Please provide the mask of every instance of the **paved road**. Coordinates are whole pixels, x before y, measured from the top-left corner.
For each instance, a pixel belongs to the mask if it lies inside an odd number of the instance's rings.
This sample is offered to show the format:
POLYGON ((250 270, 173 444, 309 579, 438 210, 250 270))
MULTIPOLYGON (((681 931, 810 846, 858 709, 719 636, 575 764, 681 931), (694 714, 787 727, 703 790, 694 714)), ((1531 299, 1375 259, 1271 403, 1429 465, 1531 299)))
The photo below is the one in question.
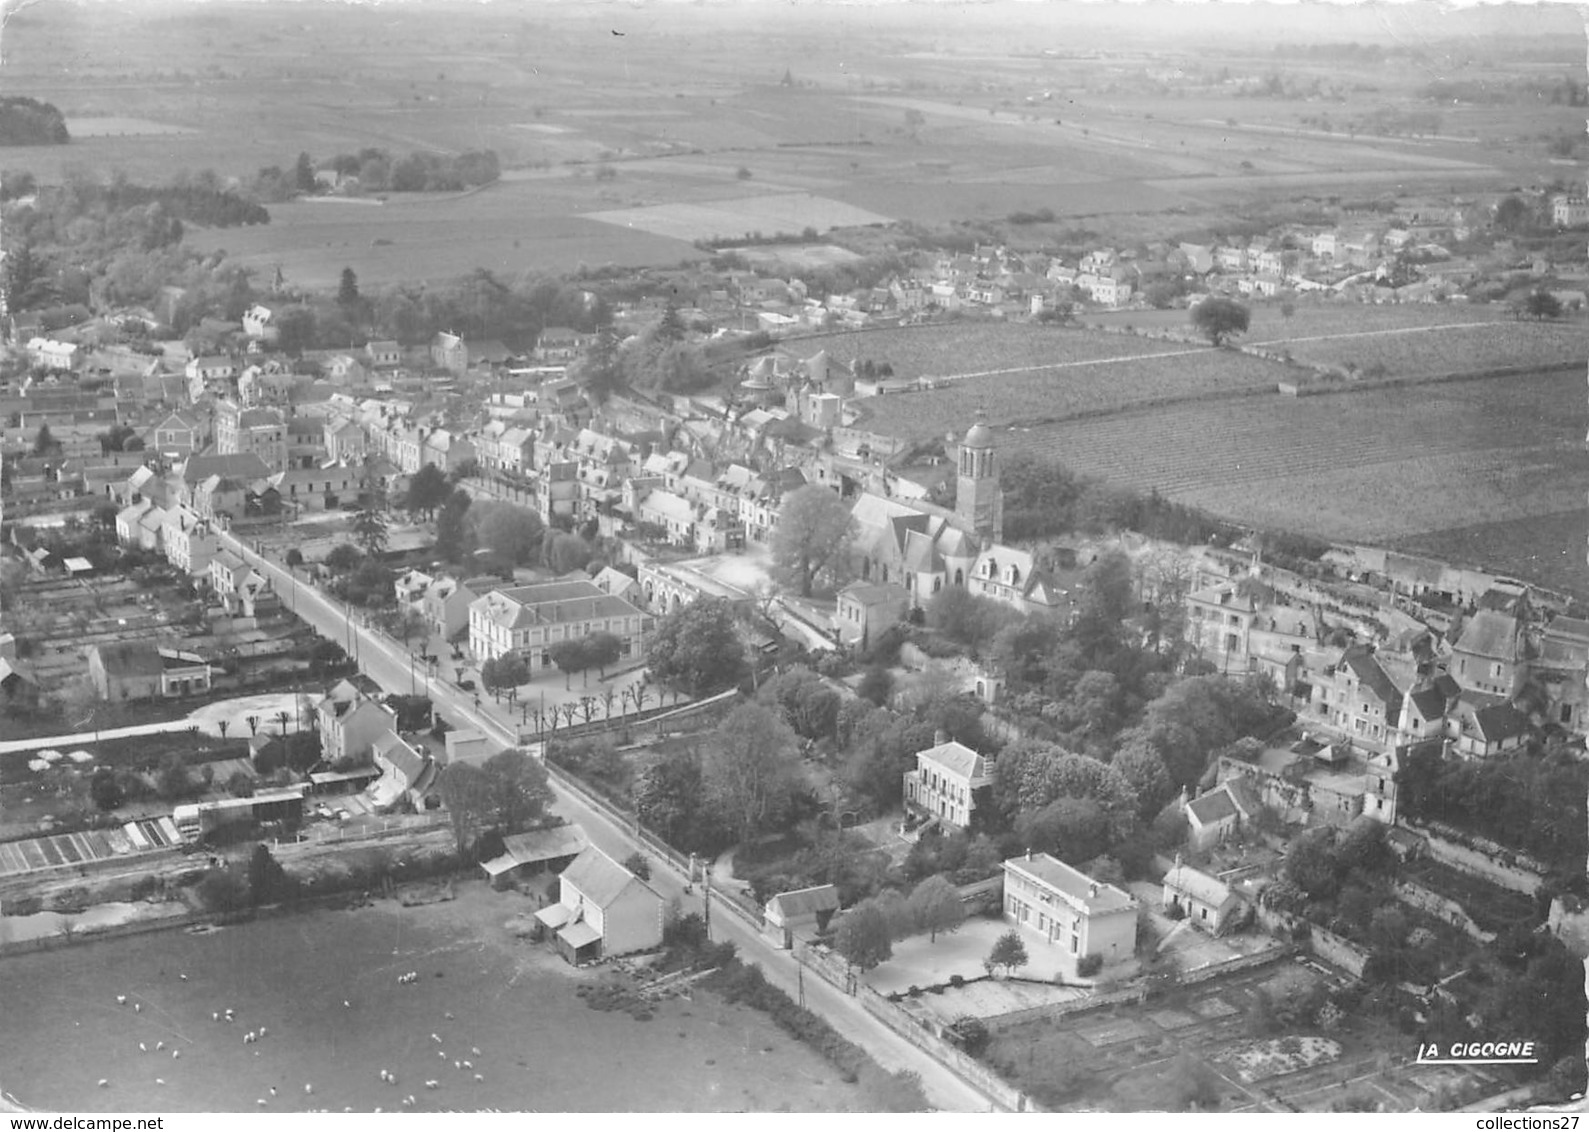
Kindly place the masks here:
MULTIPOLYGON (((930 1104, 943 1111, 989 1111, 991 1101, 936 1060, 877 1021, 857 1001, 813 974, 803 978, 806 1005, 829 1021, 844 1036, 862 1046, 889 1070, 907 1069, 919 1073, 930 1104)), ((410 656, 395 643, 361 626, 345 606, 293 577, 282 565, 261 556, 229 534, 223 534, 220 541, 268 576, 293 611, 325 637, 339 642, 356 658, 364 672, 388 690, 404 693, 410 686, 410 656)), ((715 907, 711 919, 713 937, 734 941, 743 957, 758 962, 769 980, 794 996, 801 980, 797 962, 789 953, 772 947, 759 933, 731 913, 715 907)), ((580 825, 593 842, 620 861, 642 846, 626 831, 554 784, 557 812, 580 825)), ((432 679, 428 695, 448 718, 481 730, 505 746, 518 745, 518 736, 474 706, 473 697, 432 679)), ((653 858, 652 887, 690 911, 701 909, 701 893, 685 893, 684 879, 666 862, 653 858)))

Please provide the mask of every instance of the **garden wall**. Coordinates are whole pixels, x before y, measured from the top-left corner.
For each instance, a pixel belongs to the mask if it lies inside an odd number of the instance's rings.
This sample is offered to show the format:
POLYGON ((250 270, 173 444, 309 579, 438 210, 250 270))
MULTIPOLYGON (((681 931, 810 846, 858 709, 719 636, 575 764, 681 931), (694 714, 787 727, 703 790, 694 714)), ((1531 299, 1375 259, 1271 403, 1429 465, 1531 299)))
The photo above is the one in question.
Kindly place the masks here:
POLYGON ((924 1024, 869 988, 861 987, 858 997, 864 1009, 890 1029, 926 1052, 965 1081, 985 1094, 1000 1108, 1009 1112, 1035 1111, 1037 1107, 1034 1102, 987 1067, 946 1042, 924 1024))
POLYGON ((1403 820, 1406 826, 1424 837, 1429 854, 1433 859, 1516 892, 1531 896, 1535 895, 1544 881, 1545 867, 1524 854, 1441 823, 1407 818, 1403 820))
POLYGON ((1431 915, 1461 930, 1471 938, 1485 943, 1494 942, 1495 933, 1486 931, 1477 925, 1458 901, 1441 895, 1411 881, 1405 881, 1396 885, 1395 892, 1397 899, 1411 907, 1431 915))

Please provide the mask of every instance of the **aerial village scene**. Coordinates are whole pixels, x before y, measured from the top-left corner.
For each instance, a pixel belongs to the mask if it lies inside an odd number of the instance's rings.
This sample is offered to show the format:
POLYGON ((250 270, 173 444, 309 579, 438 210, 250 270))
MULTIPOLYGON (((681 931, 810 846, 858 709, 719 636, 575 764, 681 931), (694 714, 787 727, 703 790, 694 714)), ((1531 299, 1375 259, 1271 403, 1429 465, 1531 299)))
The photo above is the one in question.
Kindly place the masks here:
POLYGON ((679 2, 514 4, 44 0, 6 6, 0 67, 0 1111, 30 1113, 840 1112, 1490 1113, 1576 1110, 1585 1094, 1589 823, 1589 234, 1584 27, 1571 6, 679 2))

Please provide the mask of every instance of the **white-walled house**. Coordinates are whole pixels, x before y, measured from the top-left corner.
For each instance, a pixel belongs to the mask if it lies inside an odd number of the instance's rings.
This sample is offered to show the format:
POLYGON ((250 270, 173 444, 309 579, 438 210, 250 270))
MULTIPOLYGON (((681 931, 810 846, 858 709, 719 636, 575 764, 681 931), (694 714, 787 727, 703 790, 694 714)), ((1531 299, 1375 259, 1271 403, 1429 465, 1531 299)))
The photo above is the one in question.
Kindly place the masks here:
POLYGON ((559 951, 569 963, 577 965, 607 957, 658 948, 662 941, 665 902, 661 896, 623 866, 593 845, 588 847, 560 875, 559 901, 536 912, 536 919, 552 931, 559 951))
POLYGON ((1105 966, 1130 959, 1134 954, 1138 901, 1124 891, 1091 878, 1049 854, 1029 854, 1004 863, 1004 917, 1021 931, 1024 940, 1052 949, 1071 966, 1090 956, 1100 956, 1105 966))

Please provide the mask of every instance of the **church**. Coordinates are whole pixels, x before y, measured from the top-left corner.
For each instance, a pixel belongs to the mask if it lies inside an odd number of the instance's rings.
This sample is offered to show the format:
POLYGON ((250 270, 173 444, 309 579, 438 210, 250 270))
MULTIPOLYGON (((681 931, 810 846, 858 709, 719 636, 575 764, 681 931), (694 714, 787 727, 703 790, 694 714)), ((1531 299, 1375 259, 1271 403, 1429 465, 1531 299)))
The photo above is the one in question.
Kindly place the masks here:
POLYGON ((953 510, 922 501, 903 501, 868 492, 859 495, 853 507, 855 576, 868 583, 901 586, 911 607, 923 607, 946 586, 959 586, 1026 612, 1059 610, 1065 606, 1065 594, 1036 563, 1032 553, 1002 544, 1003 503, 993 435, 980 414, 957 448, 956 500, 953 510))

